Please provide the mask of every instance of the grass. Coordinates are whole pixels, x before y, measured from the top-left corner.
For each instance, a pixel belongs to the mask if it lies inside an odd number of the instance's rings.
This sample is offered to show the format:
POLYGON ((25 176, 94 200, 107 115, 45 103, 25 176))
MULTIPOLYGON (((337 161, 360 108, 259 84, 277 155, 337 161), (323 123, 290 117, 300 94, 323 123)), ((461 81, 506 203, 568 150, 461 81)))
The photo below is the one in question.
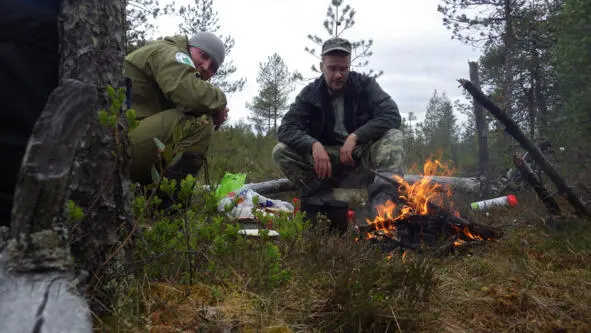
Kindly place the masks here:
POLYGON ((148 266, 127 290, 128 304, 115 316, 96 326, 100 331, 199 332, 590 332, 591 325, 591 220, 570 218, 560 230, 545 225, 535 202, 521 202, 522 209, 497 209, 493 215, 471 214, 470 219, 502 227, 505 231, 504 237, 470 250, 468 254, 439 258, 423 257, 415 253, 408 254, 404 262, 398 254, 390 259, 364 241, 355 242, 352 235, 330 236, 321 230, 302 232, 301 237, 287 241, 257 240, 242 243, 216 259, 216 277, 198 269, 196 280, 190 285, 176 278, 151 280, 148 266), (289 278, 273 285, 268 273, 272 265, 267 246, 271 243, 276 245, 280 255, 280 268, 289 271, 289 278))
MULTIPOLYGON (((108 332, 506 332, 591 332, 591 221, 566 214, 553 224, 546 223, 543 207, 532 192, 518 193, 519 206, 511 209, 499 208, 485 212, 461 211, 463 217, 502 229, 503 237, 476 247, 468 248, 460 254, 438 258, 407 252, 404 260, 400 254, 385 254, 350 232, 341 237, 328 234, 325 223, 312 230, 299 217, 293 220, 280 219, 273 224, 285 237, 254 239, 237 236, 235 223, 216 212, 215 203, 207 194, 196 204, 183 210, 176 216, 152 216, 145 221, 143 232, 134 249, 134 259, 140 263, 128 285, 121 285, 117 304, 109 317, 95 318, 95 331, 108 332)), ((274 144, 273 138, 252 136, 245 140, 240 129, 230 128, 217 134, 209 157, 210 177, 214 182, 223 176, 223 171, 247 173, 247 183, 282 177, 267 159, 274 144), (218 152, 229 150, 234 159, 218 152), (262 148, 252 150, 253 142, 262 148)), ((464 207, 475 198, 457 197, 456 205, 464 207)), ((590 184, 589 179, 576 179, 576 184, 590 184)), ((568 203, 562 200, 560 206, 567 209, 568 203)))

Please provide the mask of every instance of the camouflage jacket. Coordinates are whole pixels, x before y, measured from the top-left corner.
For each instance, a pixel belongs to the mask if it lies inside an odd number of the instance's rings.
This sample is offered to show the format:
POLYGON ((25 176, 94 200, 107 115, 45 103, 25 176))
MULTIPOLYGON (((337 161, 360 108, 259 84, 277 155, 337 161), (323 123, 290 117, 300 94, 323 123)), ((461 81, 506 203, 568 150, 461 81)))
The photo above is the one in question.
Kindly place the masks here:
POLYGON ((132 80, 131 98, 132 106, 135 110, 138 120, 168 109, 176 108, 182 111, 198 115, 203 114, 212 114, 215 110, 226 107, 227 102, 225 94, 218 88, 201 79, 189 55, 187 38, 183 36, 175 36, 152 42, 130 53, 125 59, 125 75, 132 80))
MULTIPOLYGON (((303 153, 310 153, 312 144, 318 141, 325 145, 342 145, 333 131, 335 121, 329 94, 324 78, 322 76, 302 89, 283 118, 278 131, 278 140, 283 143, 303 153)), ((344 89, 344 118, 345 126, 349 133, 356 133, 358 137, 358 143, 364 143, 378 139, 388 130, 392 128, 399 128, 401 124, 401 117, 397 105, 388 94, 381 89, 376 80, 360 73, 351 72, 344 89)))

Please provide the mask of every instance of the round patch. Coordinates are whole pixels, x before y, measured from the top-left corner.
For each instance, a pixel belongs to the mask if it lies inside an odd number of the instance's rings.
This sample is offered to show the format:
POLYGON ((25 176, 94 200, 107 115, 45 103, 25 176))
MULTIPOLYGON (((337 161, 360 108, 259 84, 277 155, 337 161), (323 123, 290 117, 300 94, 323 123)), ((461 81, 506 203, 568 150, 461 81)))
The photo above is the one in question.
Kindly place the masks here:
POLYGON ((193 62, 190 57, 186 54, 181 52, 179 52, 175 55, 177 62, 185 64, 195 68, 195 66, 193 62))

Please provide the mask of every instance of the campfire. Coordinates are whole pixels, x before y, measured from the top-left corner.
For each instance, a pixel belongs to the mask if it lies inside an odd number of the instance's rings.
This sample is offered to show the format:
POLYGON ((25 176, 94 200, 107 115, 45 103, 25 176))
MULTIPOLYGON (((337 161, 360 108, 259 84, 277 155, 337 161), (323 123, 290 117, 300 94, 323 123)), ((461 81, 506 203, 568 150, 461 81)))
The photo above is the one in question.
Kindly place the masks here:
POLYGON ((462 248, 496 238, 496 232, 475 224, 461 217, 452 199, 452 192, 449 187, 432 181, 431 176, 450 176, 454 173, 454 169, 436 159, 428 159, 423 167, 422 178, 418 181, 410 184, 401 177, 395 175, 392 179, 384 179, 388 182, 398 187, 398 195, 382 204, 376 205, 377 215, 373 220, 366 219, 367 225, 360 229, 364 238, 380 245, 384 251, 392 251, 396 249, 407 250, 424 250, 439 245, 435 250, 441 254, 453 253, 462 248))

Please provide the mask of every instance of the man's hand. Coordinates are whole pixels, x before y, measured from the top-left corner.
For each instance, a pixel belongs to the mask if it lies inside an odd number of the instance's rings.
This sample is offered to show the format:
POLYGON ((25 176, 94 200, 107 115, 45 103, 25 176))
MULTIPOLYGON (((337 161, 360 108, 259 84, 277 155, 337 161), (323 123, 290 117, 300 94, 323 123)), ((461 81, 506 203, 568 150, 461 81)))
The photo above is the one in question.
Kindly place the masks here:
POLYGON ((354 166, 355 162, 352 155, 353 151, 357 144, 357 136, 354 132, 348 136, 343 145, 340 149, 340 162, 346 165, 353 166, 354 166))
POLYGON ((314 168, 317 175, 320 179, 326 179, 331 177, 332 170, 331 169, 331 162, 328 154, 323 145, 319 142, 315 142, 312 146, 312 153, 314 161, 314 168))
POLYGON ((227 117, 229 110, 226 106, 226 108, 216 110, 212 116, 214 124, 214 130, 217 131, 222 124, 227 120, 227 117))

